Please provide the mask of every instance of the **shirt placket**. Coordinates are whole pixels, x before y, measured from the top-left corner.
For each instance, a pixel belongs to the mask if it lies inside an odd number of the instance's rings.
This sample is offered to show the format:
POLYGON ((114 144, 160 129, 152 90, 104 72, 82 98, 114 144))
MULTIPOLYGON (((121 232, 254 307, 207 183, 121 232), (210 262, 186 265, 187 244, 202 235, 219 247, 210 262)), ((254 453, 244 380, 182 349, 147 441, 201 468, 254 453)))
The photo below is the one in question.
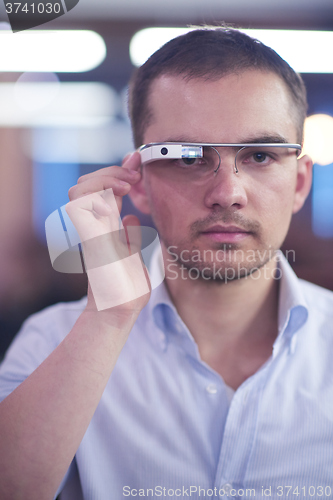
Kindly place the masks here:
POLYGON ((229 410, 225 426, 214 487, 218 493, 218 498, 240 498, 244 496, 246 490, 244 481, 247 465, 251 455, 252 446, 255 438, 259 407, 259 401, 261 390, 261 383, 263 372, 252 377, 245 382, 239 387, 231 401, 229 410))

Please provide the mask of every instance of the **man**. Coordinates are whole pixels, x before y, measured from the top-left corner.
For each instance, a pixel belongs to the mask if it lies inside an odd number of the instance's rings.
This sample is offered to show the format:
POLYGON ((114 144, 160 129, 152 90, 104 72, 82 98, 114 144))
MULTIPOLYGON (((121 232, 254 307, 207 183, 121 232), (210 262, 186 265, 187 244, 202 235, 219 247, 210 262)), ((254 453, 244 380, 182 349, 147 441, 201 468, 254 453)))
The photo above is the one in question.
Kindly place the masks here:
MULTIPOLYGON (((0 405, 2 498, 49 499, 63 489, 72 499, 79 498, 78 484, 84 499, 120 499, 125 497, 238 498, 248 496, 282 498, 289 496, 332 498, 333 425, 330 353, 332 345, 332 293, 298 279, 278 251, 286 235, 292 214, 300 210, 310 190, 312 164, 308 156, 299 156, 306 106, 305 89, 299 76, 270 49, 234 29, 199 29, 166 44, 139 69, 131 84, 130 109, 136 147, 146 146, 124 159, 123 168, 112 166, 82 177, 69 193, 68 213, 82 238, 83 244, 90 285, 87 301, 53 307, 29 319, 8 354, 1 371, 2 398, 11 393, 0 405), (129 194, 137 209, 152 215, 161 240, 166 281, 149 295, 147 275, 140 262, 126 266, 124 257, 117 274, 110 276, 108 267, 96 267, 96 254, 105 252, 98 238, 114 230, 124 194, 129 194), (107 307, 117 296, 126 297, 116 307, 107 307), (125 301, 128 290, 136 291, 131 300, 125 301)), ((128 233, 139 221, 132 215, 122 221, 128 233)), ((132 241, 132 256, 139 241, 132 241)), ((128 248, 125 239, 117 247, 128 248)))

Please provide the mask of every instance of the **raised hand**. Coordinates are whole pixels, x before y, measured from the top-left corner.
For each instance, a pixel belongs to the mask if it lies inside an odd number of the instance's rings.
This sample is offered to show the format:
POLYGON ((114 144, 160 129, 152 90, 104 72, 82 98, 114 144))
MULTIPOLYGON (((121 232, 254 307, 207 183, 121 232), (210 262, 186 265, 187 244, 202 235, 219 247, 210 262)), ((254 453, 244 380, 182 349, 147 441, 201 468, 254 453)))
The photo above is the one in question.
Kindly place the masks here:
POLYGON ((90 288, 88 292, 88 303, 90 307, 95 307, 99 311, 123 305, 123 310, 130 312, 131 308, 141 310, 149 298, 150 289, 148 276, 140 255, 141 239, 140 224, 138 218, 132 215, 124 218, 124 227, 120 219, 120 214, 123 196, 129 192, 132 185, 141 179, 140 168, 140 156, 137 152, 126 157, 122 167, 114 166, 105 168, 82 177, 78 181, 77 185, 71 188, 69 192, 70 201, 66 206, 66 210, 78 233, 81 240, 90 288))

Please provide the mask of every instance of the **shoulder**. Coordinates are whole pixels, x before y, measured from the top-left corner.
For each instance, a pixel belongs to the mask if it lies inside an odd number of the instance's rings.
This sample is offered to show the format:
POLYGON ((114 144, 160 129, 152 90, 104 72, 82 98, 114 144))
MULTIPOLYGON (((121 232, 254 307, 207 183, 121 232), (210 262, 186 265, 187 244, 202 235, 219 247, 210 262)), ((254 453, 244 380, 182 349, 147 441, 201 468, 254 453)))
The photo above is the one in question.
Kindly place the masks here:
POLYGON ((28 335, 32 332, 41 332, 43 337, 55 337, 55 340, 62 340, 70 330, 84 309, 87 301, 86 296, 79 301, 59 303, 48 307, 28 317, 23 324, 13 343, 15 344, 19 339, 28 335))
POLYGON ((333 291, 330 290, 305 280, 298 278, 304 293, 305 294, 309 297, 315 297, 318 295, 322 298, 326 300, 333 301, 333 291))
POLYGON ((71 329, 74 324, 86 306, 87 298, 83 297, 81 300, 70 302, 57 303, 57 304, 50 306, 30 316, 24 323, 22 329, 23 330, 31 328, 37 328, 46 326, 52 327, 53 330, 62 329, 71 329))
POLYGON ((79 301, 66 303, 60 303, 49 307, 29 317, 24 323, 10 346, 0 367, 0 401, 7 395, 40 365, 62 341, 69 332, 84 309, 86 302, 86 297, 79 301))

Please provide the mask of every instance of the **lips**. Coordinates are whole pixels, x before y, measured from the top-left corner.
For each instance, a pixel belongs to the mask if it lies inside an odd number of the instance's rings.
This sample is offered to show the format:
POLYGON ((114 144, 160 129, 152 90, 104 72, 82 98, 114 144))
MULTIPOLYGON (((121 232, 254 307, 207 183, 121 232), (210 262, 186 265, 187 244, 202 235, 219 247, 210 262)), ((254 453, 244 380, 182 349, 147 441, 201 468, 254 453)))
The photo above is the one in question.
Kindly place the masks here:
POLYGON ((201 232, 206 233, 248 233, 248 231, 236 226, 227 226, 215 225, 201 232))
POLYGON ((239 242, 243 240, 248 237, 252 233, 240 227, 231 225, 227 226, 218 225, 214 225, 201 232, 202 236, 216 242, 223 243, 234 243, 239 242))

